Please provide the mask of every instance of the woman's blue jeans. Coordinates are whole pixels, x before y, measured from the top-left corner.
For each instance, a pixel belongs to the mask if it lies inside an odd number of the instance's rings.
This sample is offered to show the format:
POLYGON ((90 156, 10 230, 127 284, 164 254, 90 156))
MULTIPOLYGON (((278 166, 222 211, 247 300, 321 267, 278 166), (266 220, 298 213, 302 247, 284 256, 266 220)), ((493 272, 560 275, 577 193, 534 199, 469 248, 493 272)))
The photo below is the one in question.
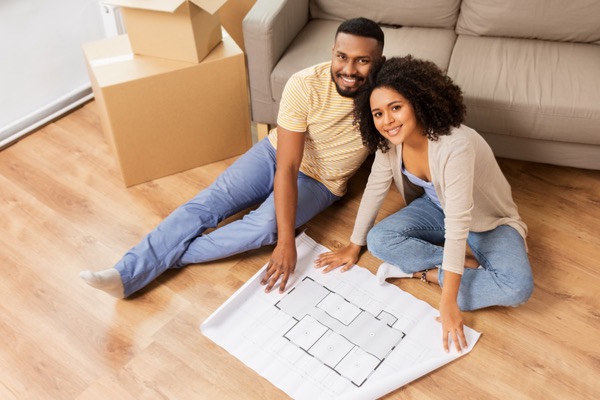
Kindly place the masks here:
MULTIPOLYGON (((144 287, 167 269, 219 259, 277 242, 277 230, 273 192, 276 163, 276 151, 267 139, 263 139, 237 160, 219 176, 213 184, 201 191, 192 199, 175 210, 137 245, 125 254, 115 266, 122 278, 126 297, 144 287), (261 205, 243 217, 203 235, 206 229, 216 227, 223 219, 257 204, 261 205)), ((299 172, 298 181, 298 204, 296 216, 296 227, 303 225, 338 199, 321 183, 299 172)))
MULTIPOLYGON (((465 268, 461 281, 458 297, 458 304, 461 310, 473 310, 495 305, 506 306, 515 306, 527 301, 533 290, 533 279, 524 239, 515 229, 507 225, 501 225, 494 229, 486 232, 470 232, 466 241, 481 267, 476 269, 465 268)), ((396 266, 406 273, 413 273, 438 267, 439 285, 443 287, 444 271, 439 267, 443 260, 444 226, 444 214, 442 209, 436 205, 426 196, 422 196, 399 211, 378 223, 368 234, 367 242, 370 252, 379 259, 396 266)))

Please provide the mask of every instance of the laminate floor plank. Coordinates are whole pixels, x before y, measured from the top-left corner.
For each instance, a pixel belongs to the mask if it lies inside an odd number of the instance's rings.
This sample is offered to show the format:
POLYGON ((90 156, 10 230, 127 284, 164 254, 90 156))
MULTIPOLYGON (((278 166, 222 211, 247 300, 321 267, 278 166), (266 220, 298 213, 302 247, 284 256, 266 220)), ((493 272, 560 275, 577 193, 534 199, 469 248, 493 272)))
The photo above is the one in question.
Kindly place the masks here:
MULTIPOLYGON (((14 399, 285 399, 285 394, 200 333, 199 325, 267 262, 273 247, 267 247, 213 262, 168 271, 129 300, 117 300, 84 284, 77 275, 83 269, 107 269, 173 210, 208 185, 236 159, 228 159, 127 188, 123 185, 116 160, 102 132, 94 100, 0 152, 0 230, 2 237, 0 295, 0 399, 14 399)), ((511 185, 518 208, 529 229, 529 252, 535 279, 534 295, 526 304, 515 308, 494 307, 464 314, 466 324, 484 333, 472 353, 389 394, 384 399, 595 399, 600 397, 600 291, 600 245, 600 171, 594 171, 502 159, 498 161, 511 185)), ((348 195, 303 227, 312 238, 332 249, 347 244, 370 167, 368 161, 350 181, 348 195)), ((415 280, 397 279, 391 283, 436 307, 440 297, 440 288, 415 280)), ((398 192, 391 190, 378 217, 378 221, 403 206, 398 192)), ((380 261, 365 251, 357 263, 375 273, 380 261)), ((241 217, 241 212, 221 224, 241 217)))

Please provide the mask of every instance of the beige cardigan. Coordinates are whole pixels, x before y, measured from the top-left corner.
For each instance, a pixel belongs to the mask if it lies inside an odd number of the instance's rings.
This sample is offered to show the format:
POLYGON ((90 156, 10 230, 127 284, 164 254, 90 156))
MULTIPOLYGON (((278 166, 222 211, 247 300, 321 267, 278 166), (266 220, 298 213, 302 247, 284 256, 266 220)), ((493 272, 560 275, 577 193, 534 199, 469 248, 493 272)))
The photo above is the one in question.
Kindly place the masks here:
MULTIPOLYGON (((462 125, 453 129, 451 135, 439 137, 438 141, 429 141, 428 152, 430 171, 434 187, 445 214, 445 239, 442 269, 463 274, 467 238, 469 231, 480 232, 491 230, 500 225, 509 225, 516 229, 525 240, 527 233, 527 227, 518 214, 518 209, 512 198, 510 186, 500 169, 488 144, 476 131, 466 126, 462 125)), ((367 233, 373 227, 377 214, 393 180, 404 200, 408 204, 423 194, 423 189, 410 183, 400 172, 402 145, 392 146, 387 153, 377 151, 369 178, 360 204, 351 240, 355 244, 362 246, 366 244, 367 233)))

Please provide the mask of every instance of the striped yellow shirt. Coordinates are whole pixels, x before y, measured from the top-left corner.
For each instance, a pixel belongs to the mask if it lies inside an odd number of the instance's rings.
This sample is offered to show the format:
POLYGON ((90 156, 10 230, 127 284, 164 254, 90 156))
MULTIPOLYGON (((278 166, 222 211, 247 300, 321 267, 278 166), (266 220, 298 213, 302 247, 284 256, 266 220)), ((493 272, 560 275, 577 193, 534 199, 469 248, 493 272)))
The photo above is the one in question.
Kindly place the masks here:
MULTIPOLYGON (((307 132, 303 159, 300 169, 303 173, 323 183, 334 195, 341 196, 345 194, 348 180, 360 166, 368 155, 367 149, 363 146, 360 134, 352 124, 353 99, 338 94, 331 77, 331 63, 327 62, 310 67, 295 74, 286 83, 280 104, 278 119, 278 125, 293 132, 307 132)), ((269 134, 269 139, 273 146, 277 148, 277 129, 273 128, 269 134)))

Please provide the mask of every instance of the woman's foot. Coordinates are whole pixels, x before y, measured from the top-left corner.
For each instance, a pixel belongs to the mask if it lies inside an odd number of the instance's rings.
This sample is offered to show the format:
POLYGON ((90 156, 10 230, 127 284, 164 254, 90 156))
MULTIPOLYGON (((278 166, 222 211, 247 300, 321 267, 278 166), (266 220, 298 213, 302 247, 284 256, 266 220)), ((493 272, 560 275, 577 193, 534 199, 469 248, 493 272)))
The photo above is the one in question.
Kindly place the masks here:
POLYGON ((413 274, 404 272, 398 267, 394 265, 384 262, 379 267, 377 271, 377 278, 379 283, 382 284, 386 281, 387 278, 412 278, 413 274))
POLYGON ((465 258, 465 268, 477 269, 480 265, 476 258, 474 256, 467 254, 465 258))
POLYGON ((424 271, 419 272, 415 272, 412 276, 413 278, 417 278, 427 283, 433 283, 439 285, 438 274, 438 267, 424 271))
POLYGON ((87 271, 80 272, 80 277, 89 285, 95 288, 102 290, 116 298, 124 298, 124 289, 121 277, 119 273, 116 269, 113 268, 97 272, 87 271))
MULTIPOLYGON (((436 268, 430 269, 425 271, 417 272, 412 275, 413 278, 418 278, 428 283, 433 283, 439 285, 438 271, 442 266, 436 266, 436 268)), ((480 267, 479 263, 472 255, 467 255, 465 259, 465 268, 476 269, 480 267)))

